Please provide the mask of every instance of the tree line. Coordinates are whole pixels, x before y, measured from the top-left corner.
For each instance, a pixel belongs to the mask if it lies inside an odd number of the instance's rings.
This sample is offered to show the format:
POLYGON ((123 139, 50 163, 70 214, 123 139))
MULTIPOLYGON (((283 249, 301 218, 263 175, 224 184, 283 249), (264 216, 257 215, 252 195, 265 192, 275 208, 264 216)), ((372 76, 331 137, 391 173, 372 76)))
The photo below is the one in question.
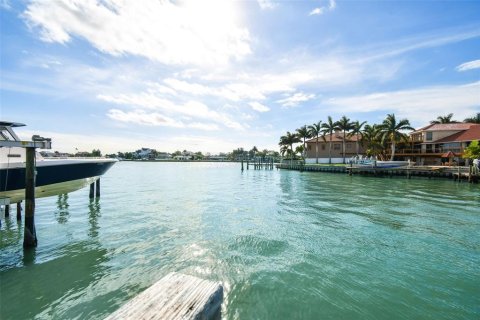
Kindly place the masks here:
MULTIPOLYGON (((355 136, 356 138, 356 153, 359 154, 359 149, 360 145, 365 146, 367 156, 374 156, 383 159, 387 159, 388 150, 390 153, 390 160, 394 159, 397 143, 408 142, 408 134, 405 132, 415 130, 410 124, 408 119, 397 120, 394 113, 388 114, 381 124, 369 124, 365 121, 361 122, 357 120, 353 121, 344 115, 339 120, 335 121, 329 115, 326 121, 319 121, 310 125, 305 125, 297 129, 293 133, 289 131, 284 135, 280 137, 279 145, 281 155, 293 159, 299 154, 304 160, 306 153, 306 140, 314 138, 316 142, 315 146, 316 162, 318 165, 318 142, 320 138, 325 142, 328 142, 329 162, 331 165, 332 153, 332 141, 333 135, 337 132, 341 132, 342 136, 342 149, 343 163, 345 163, 345 149, 346 139, 355 136), (303 143, 294 149, 293 145, 297 143, 303 143)), ((443 116, 439 116, 429 123, 433 124, 456 123, 460 122, 453 119, 453 113, 443 116)), ((480 124, 480 112, 474 116, 464 119, 463 122, 480 124)))

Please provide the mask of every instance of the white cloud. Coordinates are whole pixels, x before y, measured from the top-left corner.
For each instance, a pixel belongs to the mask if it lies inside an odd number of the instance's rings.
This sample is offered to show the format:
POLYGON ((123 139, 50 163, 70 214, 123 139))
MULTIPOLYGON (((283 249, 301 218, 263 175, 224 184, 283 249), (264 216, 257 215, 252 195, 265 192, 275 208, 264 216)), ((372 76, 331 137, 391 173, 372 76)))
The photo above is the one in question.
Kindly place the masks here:
POLYGON ((477 112, 480 107, 480 81, 463 85, 438 86, 407 90, 397 91, 383 92, 366 95, 343 97, 323 101, 323 104, 334 108, 336 111, 341 110, 342 113, 357 112, 372 112, 376 111, 393 112, 400 117, 406 117, 420 125, 427 123, 438 115, 447 114, 453 112, 457 118, 461 119, 477 112))
POLYGON ((185 81, 172 78, 168 78, 163 81, 163 82, 171 88, 177 91, 185 92, 194 95, 213 95, 215 91, 210 88, 210 87, 195 83, 192 83, 185 81))
POLYGON ((257 0, 257 1, 259 5, 262 10, 269 9, 273 9, 277 6, 275 2, 271 0, 257 0))
POLYGON ((285 107, 292 107, 296 106, 302 102, 305 102, 315 98, 315 94, 306 94, 302 92, 298 92, 284 99, 277 100, 278 103, 285 107))
POLYGON ((403 54, 407 52, 418 50, 443 46, 448 44, 461 42, 469 39, 478 38, 480 35, 480 30, 477 28, 466 28, 462 29, 458 28, 456 29, 451 29, 441 30, 434 33, 426 34, 420 34, 412 37, 400 39, 396 41, 391 41, 384 43, 374 44, 373 46, 361 48, 362 52, 367 52, 366 58, 370 60, 376 59, 380 59, 403 54))
POLYGON ((23 15, 29 26, 40 30, 41 39, 48 42, 68 43, 74 37, 84 38, 100 51, 116 56, 127 54, 141 56, 167 64, 192 64, 200 66, 227 63, 231 60, 239 60, 251 53, 249 33, 247 29, 237 25, 236 4, 231 1, 223 1, 219 0, 174 2, 150 0, 138 1, 102 1, 96 0, 50 1, 32 0, 23 15))
MULTIPOLYGON (((133 118, 136 119, 136 123, 148 125, 161 125, 175 127, 182 127, 184 124, 172 118, 168 118, 155 112, 151 113, 144 112, 144 109, 151 110, 161 110, 173 117, 183 116, 206 120, 213 121, 226 127, 238 130, 243 130, 244 126, 238 122, 232 120, 229 115, 211 109, 203 103, 191 100, 183 104, 177 104, 160 96, 154 94, 150 92, 145 92, 138 94, 102 95, 96 97, 101 100, 117 104, 135 107, 136 111, 132 113, 133 118), (152 115, 155 120, 148 120, 148 115, 152 115), (149 121, 155 121, 151 124, 149 121)), ((108 116, 113 119, 120 121, 127 121, 129 114, 125 112, 117 110, 113 115, 109 113, 108 116)), ((209 130, 212 130, 213 126, 209 126, 209 130)), ((196 126, 200 129, 205 126, 196 126)))
POLYGON ((147 113, 142 110, 137 110, 126 112, 116 109, 110 109, 106 115, 110 118, 122 122, 133 123, 143 125, 160 126, 175 127, 180 128, 185 127, 183 123, 175 121, 174 119, 167 117, 159 113, 147 113))
POLYGON ((460 65, 456 67, 456 70, 462 72, 460 71, 465 71, 469 70, 476 69, 480 68, 480 60, 476 60, 468 62, 467 62, 460 65))
POLYGON ((324 13, 324 9, 326 8, 323 7, 319 7, 314 9, 308 14, 311 15, 322 15, 324 13))
POLYGON ((258 102, 250 102, 249 104, 252 108, 254 110, 260 112, 267 112, 271 109, 270 108, 258 102))
POLYGON ((110 109, 107 114, 108 117, 114 120, 127 123, 132 123, 140 125, 155 126, 161 126, 179 128, 190 128, 202 130, 207 131, 215 131, 220 129, 216 124, 201 123, 197 122, 187 123, 181 122, 165 116, 157 112, 148 112, 139 109, 131 111, 126 112, 121 110, 115 109, 110 109))
POLYGON ((319 7, 315 8, 311 11, 310 11, 309 15, 320 15, 324 14, 326 10, 331 11, 332 11, 336 8, 336 4, 335 0, 329 0, 329 2, 328 6, 319 7))

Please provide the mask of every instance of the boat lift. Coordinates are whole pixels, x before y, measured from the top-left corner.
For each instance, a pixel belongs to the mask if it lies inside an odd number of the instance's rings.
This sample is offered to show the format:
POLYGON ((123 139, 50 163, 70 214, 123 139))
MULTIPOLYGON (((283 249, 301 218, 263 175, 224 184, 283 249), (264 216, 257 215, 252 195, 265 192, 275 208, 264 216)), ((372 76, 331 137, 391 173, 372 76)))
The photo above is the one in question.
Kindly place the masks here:
MULTIPOLYGON (((26 149, 26 160, 25 175, 26 179, 25 184, 25 218, 24 239, 23 248, 35 247, 37 244, 37 240, 34 221, 35 203, 36 170, 35 165, 35 148, 46 149, 51 149, 51 138, 44 138, 37 135, 32 136, 32 141, 21 141, 11 128, 16 127, 25 126, 24 124, 11 122, 0 121, 0 147, 20 147, 26 149)), ((0 198, 0 204, 5 206, 10 205, 10 198, 0 198)))

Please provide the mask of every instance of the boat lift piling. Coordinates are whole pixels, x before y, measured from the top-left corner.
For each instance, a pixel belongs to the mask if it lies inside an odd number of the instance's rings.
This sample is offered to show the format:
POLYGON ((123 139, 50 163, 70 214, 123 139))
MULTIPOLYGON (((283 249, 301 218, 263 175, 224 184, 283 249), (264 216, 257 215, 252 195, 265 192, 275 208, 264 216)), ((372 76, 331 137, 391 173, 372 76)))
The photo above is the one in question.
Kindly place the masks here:
POLYGON ((100 190, 100 178, 99 178, 95 181, 97 182, 92 182, 90 185, 89 197, 90 199, 99 198, 101 193, 100 190))
MULTIPOLYGON (((25 180, 25 217, 24 240, 23 246, 26 248, 35 247, 37 244, 37 239, 35 229, 34 217, 35 209, 35 194, 36 178, 35 151, 36 148, 45 149, 51 149, 51 139, 41 137, 37 135, 32 136, 32 141, 0 140, 0 147, 20 147, 26 149, 25 180)), ((6 128, 13 137, 17 137, 10 128, 6 128)), ((17 205, 17 220, 19 216, 18 203, 17 205)))
POLYGON ((33 247, 37 247, 37 240, 34 220, 35 204, 35 188, 36 184, 35 159, 35 147, 26 147, 26 167, 25 174, 26 178, 25 193, 25 219, 24 238, 24 242, 23 244, 24 248, 33 247))

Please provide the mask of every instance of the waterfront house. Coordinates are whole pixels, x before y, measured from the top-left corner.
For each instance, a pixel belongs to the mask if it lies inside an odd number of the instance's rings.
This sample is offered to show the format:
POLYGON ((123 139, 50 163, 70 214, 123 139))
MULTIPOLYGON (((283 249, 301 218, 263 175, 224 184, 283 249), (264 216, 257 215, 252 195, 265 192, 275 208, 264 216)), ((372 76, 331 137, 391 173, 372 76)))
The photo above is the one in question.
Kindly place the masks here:
POLYGON ((396 154, 396 158, 410 159, 416 162, 417 165, 440 165, 449 163, 453 160, 455 163, 464 164, 462 157, 464 149, 474 140, 480 140, 480 125, 469 123, 449 123, 445 124, 432 124, 416 130, 410 134, 410 143, 397 150, 396 154))
MULTIPOLYGON (((317 137, 306 141, 306 163, 316 163, 316 146, 318 142, 318 163, 329 163, 329 151, 330 135, 325 135, 324 137, 320 136, 317 142, 317 137)), ((331 163, 343 163, 343 154, 342 149, 343 133, 339 131, 331 134, 332 138, 331 163)), ((357 155, 357 136, 348 137, 348 135, 345 140, 345 161, 347 162, 352 157, 357 155)), ((359 155, 365 155, 365 149, 359 141, 359 155)))
POLYGON ((156 150, 155 149, 145 148, 144 147, 139 150, 136 150, 134 156, 134 158, 139 159, 154 159, 156 154, 156 150))
POLYGON ((172 155, 170 153, 164 152, 157 152, 155 159, 158 160, 168 160, 172 159, 172 155))

